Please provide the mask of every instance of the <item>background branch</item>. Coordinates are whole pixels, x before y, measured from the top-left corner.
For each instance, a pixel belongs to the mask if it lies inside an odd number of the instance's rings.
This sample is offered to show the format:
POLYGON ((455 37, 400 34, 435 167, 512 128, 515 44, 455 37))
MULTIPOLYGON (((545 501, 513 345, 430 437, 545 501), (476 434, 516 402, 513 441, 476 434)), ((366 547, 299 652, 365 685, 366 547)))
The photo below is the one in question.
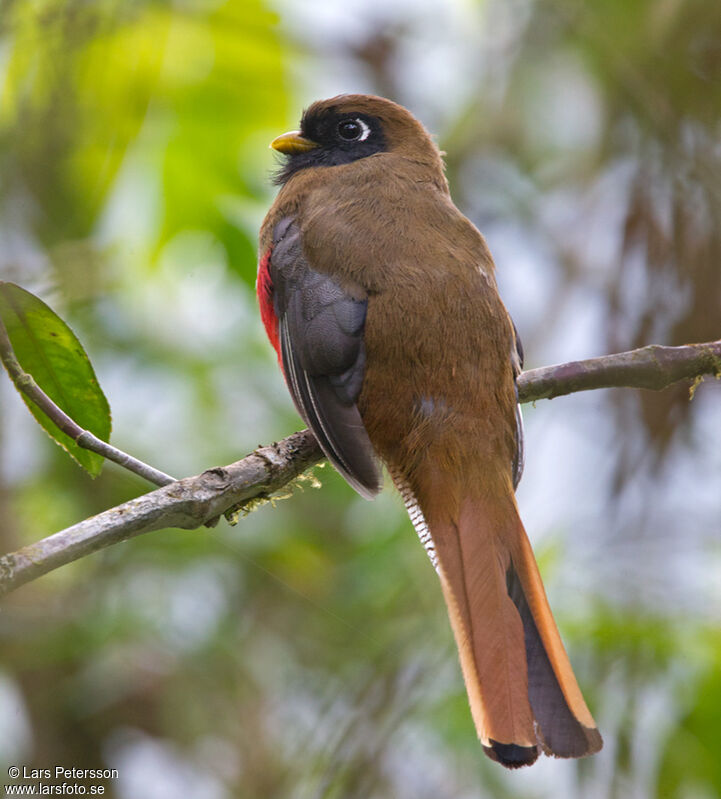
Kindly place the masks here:
MULTIPOLYGON (((294 434, 274 445, 260 448, 245 458, 228 466, 213 468, 197 476, 182 479, 90 518, 17 551, 0 557, 0 595, 61 566, 113 544, 141 534, 169 527, 192 529, 214 522, 219 515, 234 510, 249 510, 253 500, 270 497, 324 457, 310 431, 306 430, 294 434)), ((610 387, 633 387, 659 390, 683 379, 698 380, 708 373, 721 378, 721 340, 677 347, 650 346, 627 352, 526 371, 517 379, 521 403, 555 397, 579 391, 610 387)))
POLYGON ((613 387, 625 387, 661 390, 683 379, 697 379, 709 374, 721 378, 721 339, 715 341, 676 347, 653 345, 621 353, 530 370, 520 375, 518 381, 520 402, 548 399, 581 391, 613 387))

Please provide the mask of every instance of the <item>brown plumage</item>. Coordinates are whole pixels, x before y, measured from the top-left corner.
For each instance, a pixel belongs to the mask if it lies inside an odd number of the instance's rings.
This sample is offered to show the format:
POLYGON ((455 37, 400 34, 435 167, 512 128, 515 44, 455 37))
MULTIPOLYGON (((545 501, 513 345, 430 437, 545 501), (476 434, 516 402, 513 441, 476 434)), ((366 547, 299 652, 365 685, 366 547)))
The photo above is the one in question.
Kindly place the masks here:
POLYGON ((473 718, 486 754, 509 768, 533 763, 541 750, 560 757, 580 757, 600 750, 601 738, 579 690, 550 611, 533 555, 517 511, 514 490, 522 465, 520 417, 517 413, 515 378, 521 366, 515 329, 497 291, 492 259, 481 233, 457 210, 450 197, 439 151, 421 124, 404 108, 381 98, 350 94, 313 104, 304 115, 301 130, 278 138, 273 147, 289 156, 280 177, 283 186, 262 226, 258 289, 265 324, 278 352, 293 398, 334 465, 364 497, 381 489, 377 457, 386 465, 438 573, 457 645, 473 718))

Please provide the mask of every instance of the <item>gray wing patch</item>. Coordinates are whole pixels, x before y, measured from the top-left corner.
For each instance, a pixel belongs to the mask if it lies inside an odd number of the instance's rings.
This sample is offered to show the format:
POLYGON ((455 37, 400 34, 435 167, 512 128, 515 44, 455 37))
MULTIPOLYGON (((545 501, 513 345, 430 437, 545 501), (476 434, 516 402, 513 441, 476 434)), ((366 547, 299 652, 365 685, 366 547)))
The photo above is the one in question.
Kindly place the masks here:
POLYGON ((369 439, 356 404, 362 385, 365 367, 365 350, 363 335, 368 300, 350 297, 332 277, 313 270, 303 253, 299 228, 291 218, 285 218, 276 225, 270 265, 274 291, 275 310, 278 318, 282 361, 286 379, 298 411, 310 427, 329 460, 356 491, 366 498, 372 498, 381 488, 381 474, 377 458, 369 439))

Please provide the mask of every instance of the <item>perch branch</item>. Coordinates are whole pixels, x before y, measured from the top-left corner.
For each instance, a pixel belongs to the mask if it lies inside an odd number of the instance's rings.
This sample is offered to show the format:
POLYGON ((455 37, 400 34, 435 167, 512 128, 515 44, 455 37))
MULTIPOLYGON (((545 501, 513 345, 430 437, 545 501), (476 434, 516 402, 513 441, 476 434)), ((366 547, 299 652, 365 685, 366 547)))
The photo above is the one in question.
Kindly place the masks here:
MULTIPOLYGON (((306 430, 294 434, 274 445, 260 448, 245 458, 228 466, 211 469, 197 476, 177 481, 90 518, 17 551, 0 557, 0 595, 61 566, 113 544, 147 532, 169 527, 192 529, 211 523, 220 515, 256 498, 266 498, 281 489, 307 469, 323 459, 323 454, 311 433, 306 430)), ((518 378, 519 396, 523 403, 596 388, 631 387, 659 390, 683 379, 699 379, 709 373, 721 378, 721 345, 720 341, 676 347, 650 346, 628 352, 526 371, 518 378)))
POLYGON ((227 466, 210 469, 197 476, 182 479, 96 515, 15 552, 0 557, 0 595, 54 569, 104 548, 144 533, 169 527, 194 529, 212 521, 230 509, 252 499, 269 496, 278 491, 312 465, 320 461, 323 455, 312 434, 306 430, 294 434, 271 446, 261 447, 243 459, 227 466))

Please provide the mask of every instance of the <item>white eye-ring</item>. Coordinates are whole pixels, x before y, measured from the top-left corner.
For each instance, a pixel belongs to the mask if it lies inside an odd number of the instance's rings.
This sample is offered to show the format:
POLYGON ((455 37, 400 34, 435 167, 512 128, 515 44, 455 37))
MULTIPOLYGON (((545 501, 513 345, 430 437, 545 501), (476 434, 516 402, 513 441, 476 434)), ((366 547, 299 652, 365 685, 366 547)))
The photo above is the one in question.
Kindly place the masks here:
POLYGON ((347 142, 356 141, 364 141, 370 136, 371 130, 369 126, 360 118, 344 119, 339 123, 337 129, 339 137, 347 142))

